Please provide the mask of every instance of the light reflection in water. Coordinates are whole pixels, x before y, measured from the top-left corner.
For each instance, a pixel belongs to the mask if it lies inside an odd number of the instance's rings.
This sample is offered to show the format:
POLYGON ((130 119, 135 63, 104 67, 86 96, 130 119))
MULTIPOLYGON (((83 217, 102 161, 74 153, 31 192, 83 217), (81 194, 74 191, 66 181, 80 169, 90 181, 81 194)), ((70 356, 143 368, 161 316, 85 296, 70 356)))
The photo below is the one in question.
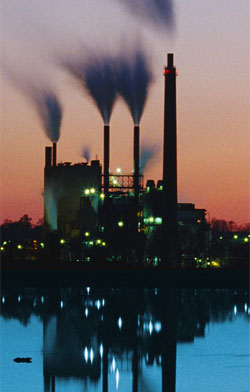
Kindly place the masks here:
POLYGON ((119 374, 119 371, 120 370, 116 369, 116 388, 118 391, 119 385, 119 376, 120 378, 119 374))
POLYGON ((88 356, 89 356, 87 347, 85 347, 84 352, 84 356, 86 363, 88 360, 88 356))
MULTIPOLYGON (((247 323, 249 311, 247 293, 240 291, 218 290, 188 290, 176 291, 173 298, 171 291, 151 290, 112 290, 96 289, 91 290, 83 289, 62 289, 49 292, 45 290, 25 289, 19 292, 6 290, 2 298, 2 313, 4 318, 15 318, 25 326, 33 313, 40 318, 43 328, 42 345, 44 349, 39 351, 43 357, 44 382, 50 386, 47 390, 51 392, 53 384, 57 392, 65 391, 58 386, 63 384, 63 380, 71 378, 85 383, 83 389, 87 392, 100 391, 111 392, 116 389, 122 392, 138 391, 143 392, 147 390, 145 383, 147 379, 148 390, 160 391, 162 375, 166 377, 166 385, 174 384, 173 375, 167 373, 167 369, 174 369, 176 362, 176 344, 182 348, 184 343, 189 343, 186 357, 191 364, 196 354, 195 347, 203 347, 213 332, 213 322, 231 328, 230 339, 235 342, 238 335, 245 342, 237 352, 237 345, 232 351, 235 357, 233 366, 244 366, 243 360, 249 354, 246 350, 248 338, 238 327, 235 331, 233 325, 240 319, 247 323), (175 312, 178 312, 178 321, 173 321, 175 312), (100 385, 96 390, 92 385, 100 385)), ((185 356, 177 356, 177 375, 185 369, 185 356)), ((218 361, 212 355, 206 364, 208 371, 213 362, 218 361)), ((19 356, 34 356, 31 352, 25 351, 25 345, 19 356)), ((216 353, 218 345, 214 344, 207 352, 216 353)), ((207 385, 212 390, 210 376, 205 374, 208 378, 207 385)), ((225 352, 230 352, 231 345, 225 347, 225 352)), ((241 373, 242 385, 247 382, 241 373)), ((198 370, 194 368, 193 379, 198 370)), ((221 342, 226 337, 221 334, 221 342)), ((24 392, 21 386, 18 392, 24 392)), ((14 385, 12 390, 18 389, 14 385)))
POLYGON ((103 355, 103 345, 101 342, 100 349, 100 356, 102 359, 103 355))
POLYGON ((122 327, 123 321, 122 323, 122 319, 120 316, 118 320, 118 326, 120 330, 122 327))

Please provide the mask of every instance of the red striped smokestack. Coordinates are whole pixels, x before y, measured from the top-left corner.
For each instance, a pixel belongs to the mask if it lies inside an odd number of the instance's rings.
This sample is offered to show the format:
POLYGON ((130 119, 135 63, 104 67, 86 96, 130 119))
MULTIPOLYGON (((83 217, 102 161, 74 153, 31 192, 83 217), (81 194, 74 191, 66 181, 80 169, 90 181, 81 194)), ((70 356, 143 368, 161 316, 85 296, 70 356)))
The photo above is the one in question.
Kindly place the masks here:
POLYGON ((109 125, 104 125, 104 194, 107 195, 109 191, 109 135, 110 131, 109 129, 109 125))
POLYGON ((136 202, 138 203, 139 195, 139 132, 140 130, 139 125, 135 125, 134 128, 134 185, 134 189, 136 202))
POLYGON ((168 64, 164 71, 165 83, 164 121, 164 135, 163 158, 163 195, 164 199, 163 206, 163 229, 164 241, 167 245, 164 254, 163 261, 167 261, 167 266, 174 268, 179 267, 178 254, 177 229, 177 154, 176 131, 176 69, 174 66, 173 55, 171 52, 168 56, 168 64))
POLYGON ((57 163, 57 143, 53 142, 53 160, 52 158, 53 162, 53 167, 55 167, 57 163))

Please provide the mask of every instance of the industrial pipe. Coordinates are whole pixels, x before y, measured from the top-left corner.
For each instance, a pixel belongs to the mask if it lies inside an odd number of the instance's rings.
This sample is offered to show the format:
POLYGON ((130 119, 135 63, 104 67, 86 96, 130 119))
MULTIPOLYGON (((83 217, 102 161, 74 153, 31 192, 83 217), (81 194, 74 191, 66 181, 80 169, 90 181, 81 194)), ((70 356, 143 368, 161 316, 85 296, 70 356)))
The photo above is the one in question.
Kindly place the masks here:
POLYGON ((109 129, 109 125, 104 125, 104 194, 107 195, 109 191, 109 135, 110 131, 109 129))
POLYGON ((57 163, 57 143, 55 142, 53 142, 53 167, 55 167, 57 163))
POLYGON ((133 182, 134 187, 135 199, 138 200, 139 196, 139 138, 140 130, 139 125, 135 125, 134 128, 134 184, 133 182))

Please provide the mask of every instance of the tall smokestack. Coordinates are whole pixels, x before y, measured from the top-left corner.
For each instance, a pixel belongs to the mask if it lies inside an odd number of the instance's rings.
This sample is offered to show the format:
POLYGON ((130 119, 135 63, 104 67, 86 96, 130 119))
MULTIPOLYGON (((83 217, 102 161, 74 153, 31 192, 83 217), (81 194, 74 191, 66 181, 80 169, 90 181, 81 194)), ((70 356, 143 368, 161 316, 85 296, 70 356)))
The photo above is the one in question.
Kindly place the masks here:
POLYGON ((57 143, 53 142, 53 167, 55 167, 57 163, 57 143))
POLYGON ((167 266, 175 268, 179 266, 178 255, 177 228, 177 155, 176 132, 176 68, 174 67, 173 56, 171 52, 168 56, 168 64, 164 71, 165 81, 165 92, 164 115, 164 140, 163 163, 163 190, 164 194, 163 211, 163 229, 164 241, 162 241, 168 245, 164 251, 164 256, 167 260, 167 266))
POLYGON ((45 147, 45 168, 51 167, 52 150, 52 147, 45 147))
POLYGON ((134 185, 135 199, 138 204, 139 194, 139 132, 140 130, 139 125, 135 125, 134 128, 134 185))
POLYGON ((109 132, 109 125, 104 125, 104 194, 107 195, 109 191, 109 132))

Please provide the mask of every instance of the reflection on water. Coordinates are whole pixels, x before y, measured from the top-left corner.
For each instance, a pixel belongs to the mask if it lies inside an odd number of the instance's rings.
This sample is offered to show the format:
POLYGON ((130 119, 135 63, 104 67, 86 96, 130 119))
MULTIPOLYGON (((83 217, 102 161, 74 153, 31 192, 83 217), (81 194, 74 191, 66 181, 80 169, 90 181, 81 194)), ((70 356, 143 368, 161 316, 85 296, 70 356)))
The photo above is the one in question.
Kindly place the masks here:
POLYGON ((121 391, 145 392, 154 391, 178 392, 185 391, 200 391, 202 386, 202 391, 247 391, 249 371, 249 350, 248 321, 249 315, 248 292, 244 290, 145 289, 101 289, 85 287, 80 289, 7 289, 2 291, 2 334, 2 347, 1 358, 2 366, 1 385, 3 391, 43 391, 47 392, 60 391, 121 391), (32 363, 16 363, 12 360, 17 357, 32 357, 32 363))

